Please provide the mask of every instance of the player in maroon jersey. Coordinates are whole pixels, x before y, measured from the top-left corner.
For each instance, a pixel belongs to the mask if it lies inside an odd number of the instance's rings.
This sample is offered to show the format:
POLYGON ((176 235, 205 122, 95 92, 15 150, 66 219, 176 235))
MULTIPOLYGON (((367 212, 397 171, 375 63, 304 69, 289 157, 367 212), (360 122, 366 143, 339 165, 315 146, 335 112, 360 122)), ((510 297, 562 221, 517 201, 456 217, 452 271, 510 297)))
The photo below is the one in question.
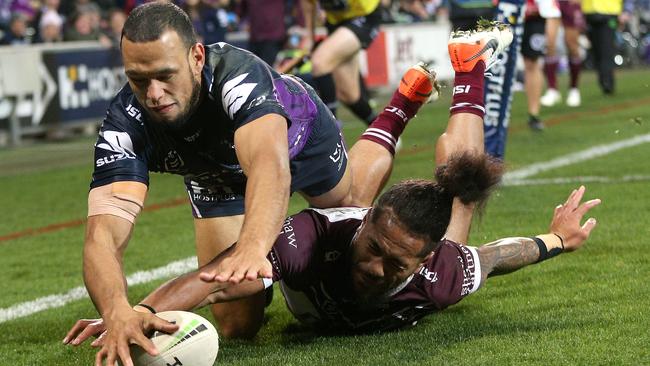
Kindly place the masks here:
MULTIPOLYGON (((595 200, 579 205, 584 189, 574 191, 567 202, 556 210, 550 233, 534 238, 510 238, 474 249, 448 240, 440 242, 443 234, 450 240, 466 235, 462 229, 452 230, 446 226, 450 222, 452 202, 455 196, 463 203, 481 202, 499 177, 499 167, 480 154, 464 153, 454 157, 437 173, 438 183, 422 180, 406 181, 395 186, 383 195, 373 209, 360 208, 314 209, 304 211, 285 220, 281 233, 268 256, 273 268, 273 278, 261 279, 230 286, 214 281, 213 262, 197 271, 184 275, 160 288, 135 307, 139 311, 178 309, 189 309, 215 302, 227 301, 260 292, 274 281, 279 281, 290 309, 303 322, 324 327, 357 331, 391 329, 413 324, 424 315, 445 308, 477 290, 488 274, 505 273, 579 247, 596 223, 590 219, 582 228, 579 223, 583 215, 600 201, 595 200), (183 293, 182 297, 169 295, 183 293)), ((474 92, 483 85, 467 84, 474 69, 464 73, 457 73, 456 84, 465 92, 455 95, 451 110, 450 125, 473 122, 484 109, 474 92)), ((103 331, 103 323, 99 321, 80 320, 70 331, 63 342, 77 345, 91 335, 103 331)), ((171 330, 168 324, 150 314, 142 313, 141 322, 136 325, 142 330, 159 329, 171 330)), ((97 358, 99 363, 104 357, 115 357, 116 349, 126 345, 112 343, 107 346, 101 336, 93 345, 104 345, 97 358)), ((454 130, 449 128, 443 141, 453 140, 454 130)), ((373 193, 381 184, 369 180, 373 193)))

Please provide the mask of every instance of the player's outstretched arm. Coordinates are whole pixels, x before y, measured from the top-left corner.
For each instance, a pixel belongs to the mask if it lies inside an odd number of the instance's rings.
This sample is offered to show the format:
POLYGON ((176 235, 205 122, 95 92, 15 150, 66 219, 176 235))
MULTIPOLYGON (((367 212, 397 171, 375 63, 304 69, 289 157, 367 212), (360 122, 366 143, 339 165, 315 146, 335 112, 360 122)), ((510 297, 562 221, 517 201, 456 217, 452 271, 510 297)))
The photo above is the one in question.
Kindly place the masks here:
POLYGON ((245 200, 245 217, 239 238, 233 249, 219 258, 219 263, 209 271, 204 270, 202 280, 209 281, 238 283, 244 280, 255 280, 261 277, 271 278, 272 274, 271 263, 265 258, 276 239, 287 213, 291 181, 287 135, 287 121, 283 116, 276 114, 267 114, 237 129, 234 138, 235 147, 238 159, 247 178, 245 200))
MULTIPOLYGON (((213 282, 209 283, 202 281, 199 276, 201 270, 208 270, 216 263, 216 259, 200 269, 180 276, 167 282, 159 287, 133 307, 139 320, 134 324, 140 327, 139 331, 144 333, 151 329, 158 329, 165 331, 175 331, 167 326, 165 321, 153 315, 152 311, 158 312, 172 310, 178 310, 189 311, 210 304, 237 300, 254 294, 264 289, 264 284, 261 279, 254 281, 247 281, 234 285, 213 282)), ((69 331, 64 340, 65 344, 79 345, 92 336, 98 336, 97 340, 92 342, 90 346, 107 348, 106 343, 107 336, 105 322, 101 319, 80 319, 69 331)))
POLYGON ((520 237, 505 238, 482 246, 477 249, 484 279, 489 276, 498 275, 509 273, 531 264, 537 263, 562 253, 577 250, 583 245, 596 225, 596 219, 590 218, 581 226, 581 221, 586 213, 601 202, 598 198, 581 203, 586 188, 582 186, 572 192, 565 203, 556 207, 550 226, 549 232, 532 238, 520 237))

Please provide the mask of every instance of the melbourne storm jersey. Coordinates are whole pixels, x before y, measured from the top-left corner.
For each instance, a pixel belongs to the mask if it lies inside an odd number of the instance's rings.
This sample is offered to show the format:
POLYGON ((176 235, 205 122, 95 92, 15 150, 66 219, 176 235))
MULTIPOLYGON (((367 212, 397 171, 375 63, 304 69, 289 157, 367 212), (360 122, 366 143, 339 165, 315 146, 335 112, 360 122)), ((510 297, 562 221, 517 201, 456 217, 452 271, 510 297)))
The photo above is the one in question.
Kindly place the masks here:
MULTIPOLYGON (((326 110, 312 89, 299 79, 278 74, 262 61, 247 51, 222 43, 206 46, 206 63, 202 72, 202 101, 182 129, 171 129, 149 120, 144 109, 136 99, 129 85, 125 85, 112 101, 103 122, 95 148, 95 167, 91 187, 97 187, 117 181, 136 181, 148 184, 150 171, 172 173, 184 176, 191 197, 207 197, 204 201, 232 200, 243 195, 246 179, 235 154, 234 133, 238 128, 254 120, 271 113, 282 115, 288 122, 289 155, 292 161, 298 159, 310 140, 310 133, 321 123, 332 129, 337 129, 332 121, 322 121, 322 110, 326 110)), ((292 180, 292 191, 301 190, 300 182, 292 180)))
POLYGON ((297 319, 304 323, 322 329, 356 331, 360 332, 389 330, 413 325, 422 317, 456 303, 479 288, 481 277, 480 263, 475 249, 445 240, 432 257, 400 286, 386 295, 385 300, 371 305, 363 305, 355 302, 351 289, 350 266, 347 260, 352 239, 368 210, 360 208, 335 208, 326 210, 309 209, 288 218, 268 257, 273 266, 274 280, 279 282, 288 307, 297 319))

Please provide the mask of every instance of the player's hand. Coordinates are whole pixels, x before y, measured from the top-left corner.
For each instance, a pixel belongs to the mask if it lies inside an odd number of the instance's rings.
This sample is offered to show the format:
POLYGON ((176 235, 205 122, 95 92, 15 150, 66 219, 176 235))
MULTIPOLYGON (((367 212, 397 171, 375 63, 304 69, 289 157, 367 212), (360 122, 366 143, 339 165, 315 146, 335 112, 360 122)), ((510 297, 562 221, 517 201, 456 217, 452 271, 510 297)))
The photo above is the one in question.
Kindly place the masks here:
POLYGON ((244 245, 236 244, 227 250, 201 269, 200 279, 206 282, 229 282, 236 285, 244 280, 256 280, 259 278, 272 278, 272 268, 271 264, 267 259, 265 254, 258 248, 247 249, 244 245))
POLYGON ((106 332, 92 344, 95 346, 102 346, 96 355, 95 366, 102 366, 103 359, 106 359, 106 365, 114 365, 118 358, 124 366, 134 366, 129 351, 129 344, 137 344, 149 354, 153 356, 157 355, 158 351, 152 342, 145 334, 154 330, 158 330, 167 333, 172 333, 178 329, 178 326, 158 317, 150 313, 139 312, 129 308, 117 311, 105 320, 106 328, 106 332))
POLYGON ((77 321, 66 335, 63 340, 63 344, 67 344, 75 346, 79 345, 87 339, 92 336, 97 336, 105 332, 105 325, 102 319, 81 319, 77 321))
POLYGON ((586 240, 597 223, 595 218, 590 218, 581 226, 581 222, 585 214, 592 208, 601 203, 601 199, 594 199, 581 203, 586 188, 582 186, 571 193, 565 203, 556 207, 550 227, 550 232, 559 235, 563 240, 565 251, 572 251, 581 247, 586 240))

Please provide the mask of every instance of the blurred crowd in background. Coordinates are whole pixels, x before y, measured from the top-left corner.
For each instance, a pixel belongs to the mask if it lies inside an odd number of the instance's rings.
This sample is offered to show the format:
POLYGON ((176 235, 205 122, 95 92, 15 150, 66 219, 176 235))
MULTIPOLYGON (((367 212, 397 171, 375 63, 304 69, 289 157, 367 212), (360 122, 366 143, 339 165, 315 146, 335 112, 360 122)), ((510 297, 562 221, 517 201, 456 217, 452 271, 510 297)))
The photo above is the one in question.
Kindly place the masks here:
MULTIPOLYGON (((140 0, 0 0, 0 45, 51 43, 71 41, 98 41, 108 47, 118 47, 122 27, 127 15, 132 8, 146 1, 140 0)), ((300 28, 303 23, 299 0, 178 0, 174 3, 184 8, 191 17, 203 42, 207 44, 226 40, 228 33, 248 32, 252 48, 256 42, 281 42, 283 47, 288 42, 299 42, 300 28)), ((387 23, 402 23, 448 21, 449 9, 454 7, 455 0, 381 0, 382 22, 387 23)), ((633 19, 621 27, 617 41, 629 63, 650 62, 650 0, 636 0, 633 19)), ((324 14, 320 21, 324 22, 324 14)))

